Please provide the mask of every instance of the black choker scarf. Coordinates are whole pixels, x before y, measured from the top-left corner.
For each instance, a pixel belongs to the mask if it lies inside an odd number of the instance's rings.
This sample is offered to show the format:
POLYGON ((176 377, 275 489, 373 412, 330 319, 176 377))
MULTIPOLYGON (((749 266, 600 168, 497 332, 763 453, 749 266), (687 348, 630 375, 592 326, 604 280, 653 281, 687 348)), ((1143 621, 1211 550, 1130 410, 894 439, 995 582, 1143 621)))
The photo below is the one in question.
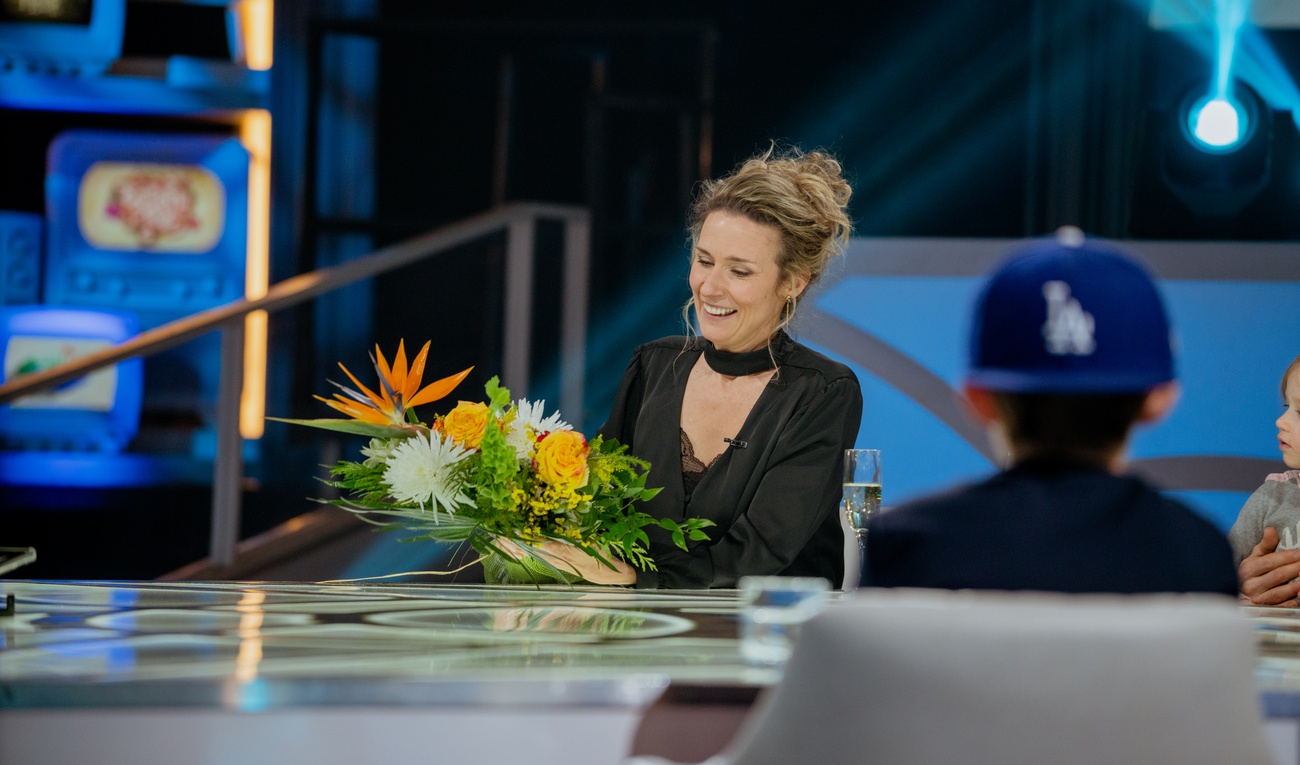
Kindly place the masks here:
POLYGON ((732 377, 745 376, 773 370, 777 365, 773 357, 777 355, 778 338, 774 338, 771 346, 764 346, 753 351, 734 353, 719 350, 710 343, 704 345, 703 354, 706 362, 713 371, 723 375, 732 377))

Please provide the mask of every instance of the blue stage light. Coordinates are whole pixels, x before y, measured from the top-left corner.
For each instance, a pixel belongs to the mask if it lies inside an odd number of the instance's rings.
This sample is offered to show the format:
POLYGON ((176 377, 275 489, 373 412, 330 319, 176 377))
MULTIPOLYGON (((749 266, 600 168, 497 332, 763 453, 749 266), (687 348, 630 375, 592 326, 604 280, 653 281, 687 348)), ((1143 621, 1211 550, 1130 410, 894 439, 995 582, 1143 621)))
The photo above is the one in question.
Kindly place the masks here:
POLYGON ((1235 215, 1262 191, 1270 181, 1273 156, 1272 140, 1274 115, 1249 85, 1237 80, 1228 89, 1208 88, 1202 83, 1186 93, 1176 110, 1168 113, 1168 124, 1161 151, 1161 175, 1170 189, 1197 214, 1217 216, 1235 215))
POLYGON ((1178 112, 1184 138, 1201 152, 1213 154, 1229 154, 1239 151, 1254 139, 1260 120, 1265 119, 1268 110, 1250 86, 1236 80, 1226 88, 1199 86, 1189 91, 1181 101, 1178 112))
POLYGON ((1246 112, 1239 104, 1228 98, 1217 96, 1202 99, 1192 106, 1188 116, 1188 127, 1195 140, 1208 150, 1221 151, 1229 151, 1239 144, 1247 133, 1250 126, 1246 112))

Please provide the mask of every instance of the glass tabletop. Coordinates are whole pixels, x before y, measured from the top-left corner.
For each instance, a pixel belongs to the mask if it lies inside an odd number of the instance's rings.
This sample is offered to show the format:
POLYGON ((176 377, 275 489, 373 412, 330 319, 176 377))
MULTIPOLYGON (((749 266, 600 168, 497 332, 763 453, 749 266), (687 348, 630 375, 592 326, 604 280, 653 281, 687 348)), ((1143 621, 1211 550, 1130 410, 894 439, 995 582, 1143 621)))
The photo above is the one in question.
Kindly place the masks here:
POLYGON ((582 703, 641 703, 669 683, 759 687, 775 680, 771 671, 747 667, 738 652, 736 591, 637 591, 597 587, 339 583, 121 582, 0 580, 0 593, 16 596, 16 613, 0 621, 0 708, 120 705, 328 705, 342 702, 386 704, 491 703, 494 697, 582 703))
MULTIPOLYGON (((708 688, 762 688, 776 681, 776 671, 747 666, 739 651, 738 628, 739 603, 737 590, 642 591, 596 587, 381 583, 152 582, 0 580, 0 596, 15 595, 15 615, 0 618, 0 709, 172 705, 256 708, 349 704, 503 704, 507 703, 644 704, 668 685, 708 688)), ((1259 648, 1256 676, 1267 715, 1300 718, 1300 609, 1242 608, 1256 630, 1259 648)))

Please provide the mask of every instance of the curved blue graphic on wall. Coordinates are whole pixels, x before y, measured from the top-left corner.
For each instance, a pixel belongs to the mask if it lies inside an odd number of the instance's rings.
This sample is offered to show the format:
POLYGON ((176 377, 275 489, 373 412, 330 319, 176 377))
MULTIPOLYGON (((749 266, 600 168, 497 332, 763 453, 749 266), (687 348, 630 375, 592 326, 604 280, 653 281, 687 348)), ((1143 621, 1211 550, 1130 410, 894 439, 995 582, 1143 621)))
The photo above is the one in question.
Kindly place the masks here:
MULTIPOLYGON (((843 270, 827 278, 797 330, 803 341, 851 365, 863 385, 864 413, 857 446, 883 450, 884 504, 893 505, 987 475, 1006 460, 993 452, 981 428, 965 413, 958 393, 964 370, 969 312, 984 273, 1016 243, 1004 240, 855 239, 843 270)), ((1281 328, 1300 326, 1300 246, 1288 244, 1125 242, 1158 275, 1180 346, 1179 373, 1183 397, 1168 420, 1136 431, 1128 466, 1192 506, 1226 531, 1243 503, 1268 473, 1282 470, 1273 423, 1280 411, 1279 377, 1300 350, 1300 340, 1289 342, 1281 328)))

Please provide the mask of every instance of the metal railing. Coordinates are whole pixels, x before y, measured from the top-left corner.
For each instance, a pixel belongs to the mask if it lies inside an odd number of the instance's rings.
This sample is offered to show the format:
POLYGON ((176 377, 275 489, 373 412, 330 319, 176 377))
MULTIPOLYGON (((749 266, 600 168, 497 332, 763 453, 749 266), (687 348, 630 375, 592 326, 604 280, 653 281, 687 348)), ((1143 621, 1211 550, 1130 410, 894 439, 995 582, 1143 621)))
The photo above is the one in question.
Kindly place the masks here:
POLYGON ((513 203, 390 246, 342 264, 295 276, 271 286, 263 297, 235 301, 187 316, 144 332, 127 341, 46 370, 16 377, 0 385, 0 404, 83 376, 90 372, 130 358, 148 356, 212 331, 222 332, 216 417, 217 447, 214 462, 210 551, 210 563, 220 567, 233 563, 239 531, 243 462, 239 412, 243 383, 244 317, 255 311, 277 312, 353 283, 429 258, 471 241, 504 230, 507 236, 503 327, 504 331, 502 381, 515 395, 527 397, 533 306, 533 272, 537 221, 556 218, 564 224, 564 242, 560 348, 561 360, 561 410, 579 428, 582 408, 590 260, 590 213, 584 208, 534 203, 513 203))

